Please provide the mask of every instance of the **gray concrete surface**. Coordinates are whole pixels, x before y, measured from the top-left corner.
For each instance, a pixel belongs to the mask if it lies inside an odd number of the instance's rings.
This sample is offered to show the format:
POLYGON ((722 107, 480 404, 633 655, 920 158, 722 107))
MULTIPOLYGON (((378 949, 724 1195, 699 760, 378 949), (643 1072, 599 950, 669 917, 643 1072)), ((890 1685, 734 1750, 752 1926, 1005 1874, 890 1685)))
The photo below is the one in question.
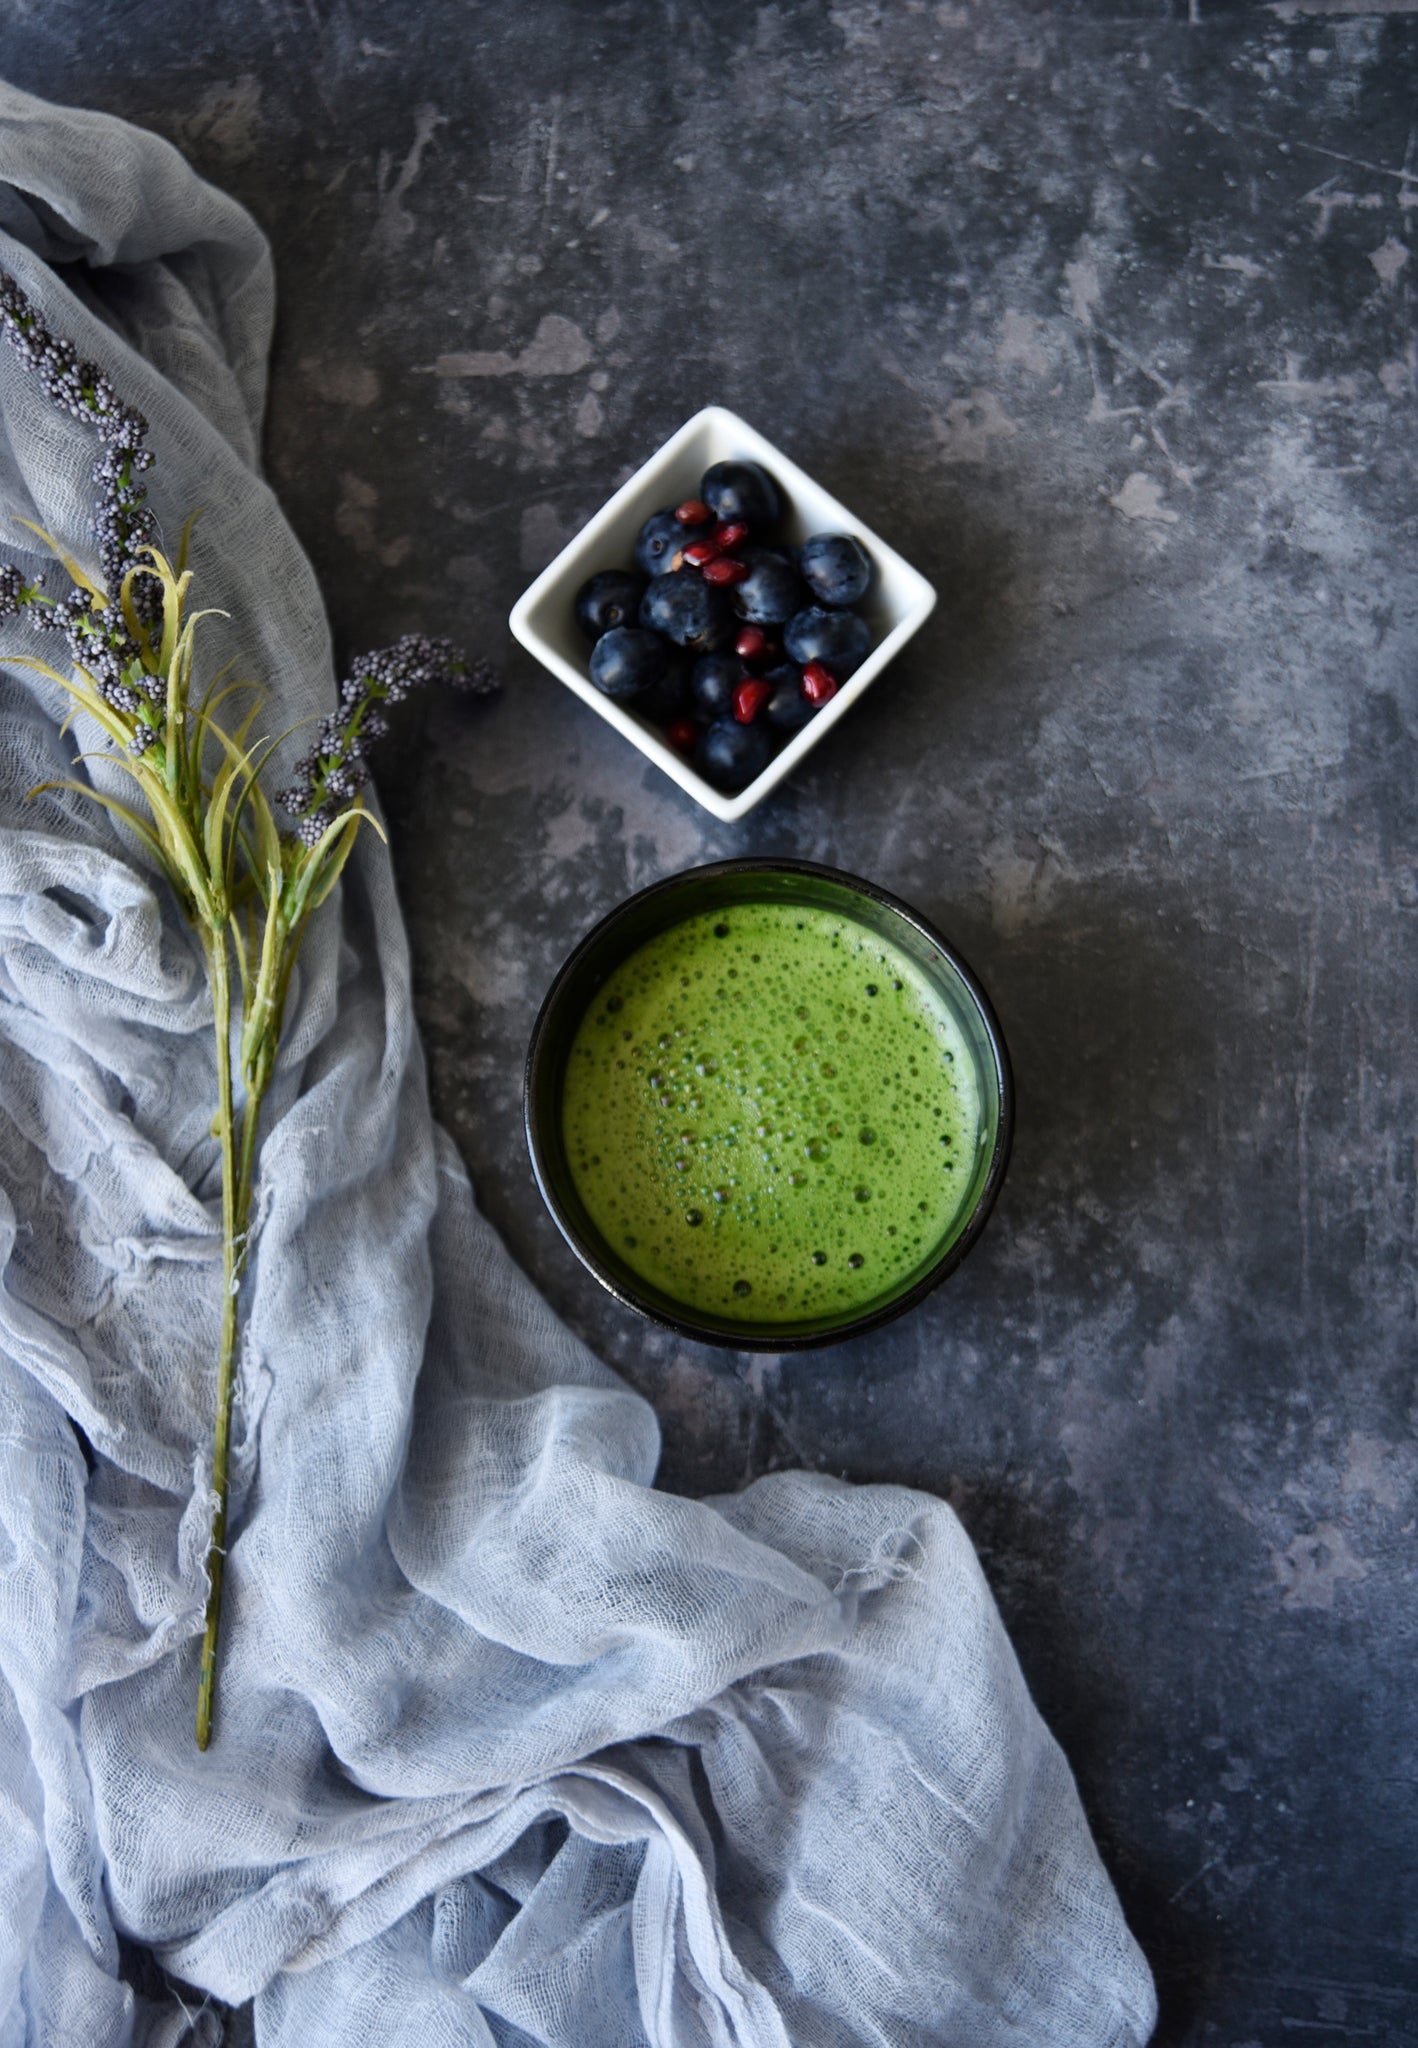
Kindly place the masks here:
POLYGON ((1063 1742, 1163 2001, 1159 2042, 1205 2048, 1418 2041, 1414 1682, 1415 1316, 1415 425, 1418 10, 1403 0, 1106 8, 994 0, 575 5, 569 0, 215 0, 198 14, 169 0, 6 0, 0 49, 15 82, 154 125, 251 207, 273 238, 283 293, 268 442, 270 474, 319 569, 344 651, 418 627, 455 634, 505 664, 506 699, 486 715, 435 708, 386 781, 435 1095, 499 1228, 560 1308, 658 1407, 670 1487, 723 1490, 782 1463, 915 1483, 949 1497, 976 1540, 1042 1708, 1063 1742), (520 1060, 539 996, 574 938, 631 887, 698 860, 741 851, 791 852, 856 869, 915 902, 954 937, 994 994, 1016 1057, 1021 1128, 994 1223, 962 1272, 915 1316, 854 1346, 755 1362, 684 1346, 631 1320, 581 1274, 539 1206, 519 1135, 520 1060), (504 616, 529 577, 680 420, 711 399, 741 410, 939 582, 932 624, 783 792, 737 828, 718 827, 510 645, 504 616))

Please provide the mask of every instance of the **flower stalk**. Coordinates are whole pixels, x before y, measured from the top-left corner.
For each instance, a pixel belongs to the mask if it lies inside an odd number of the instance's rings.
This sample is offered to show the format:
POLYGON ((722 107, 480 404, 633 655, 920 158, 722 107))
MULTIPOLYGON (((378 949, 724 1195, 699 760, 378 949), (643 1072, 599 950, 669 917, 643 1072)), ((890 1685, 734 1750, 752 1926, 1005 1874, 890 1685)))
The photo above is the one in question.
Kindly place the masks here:
POLYGON ((6 658, 44 674, 97 726, 106 745, 77 759, 119 766, 136 786, 136 806, 76 778, 39 785, 71 789, 98 803, 132 833, 171 886, 203 949, 213 1005, 217 1099, 213 1127, 222 1169, 222 1307, 217 1358, 211 1484, 213 1507, 196 1722, 198 1748, 206 1749, 213 1733, 227 1536, 231 1426, 237 1371, 240 1291, 248 1260, 262 1108, 275 1071, 291 975, 308 922, 334 890, 364 823, 385 836, 363 800, 369 745, 388 731, 383 711, 417 688, 444 682, 483 695, 497 686, 486 662, 466 662, 449 643, 412 635, 356 663, 341 687, 339 709, 320 720, 315 748, 297 764, 295 781, 274 800, 290 821, 282 828, 261 784, 261 771, 285 735, 251 741, 263 699, 253 685, 216 679, 196 695, 197 628, 207 614, 189 610, 188 525, 170 561, 137 478, 152 464, 143 417, 122 402, 102 372, 49 330, 15 279, 0 271, 0 330, 56 408, 93 425, 104 447, 93 473, 99 494, 92 532, 101 566, 92 577, 39 528, 32 527, 66 571, 71 588, 58 599, 14 565, 0 567, 0 621, 21 615, 40 633, 65 635, 69 668, 27 655, 6 658), (233 730, 217 714, 242 694, 252 700, 233 730))

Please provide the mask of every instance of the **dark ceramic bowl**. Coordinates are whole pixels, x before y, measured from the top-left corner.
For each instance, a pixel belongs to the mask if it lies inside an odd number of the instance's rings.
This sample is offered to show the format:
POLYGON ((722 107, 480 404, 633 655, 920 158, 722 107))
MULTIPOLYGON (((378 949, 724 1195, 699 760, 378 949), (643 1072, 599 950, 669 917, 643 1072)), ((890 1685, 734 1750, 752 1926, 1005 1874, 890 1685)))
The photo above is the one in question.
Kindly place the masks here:
POLYGON ((738 1350, 783 1351, 818 1347, 872 1330, 916 1305, 959 1265, 985 1225, 1006 1170, 1013 1126, 1013 1089, 1006 1046, 990 1003, 968 966, 937 930, 910 907, 864 880, 825 866, 787 860, 743 859, 697 867, 643 889, 611 912, 578 944, 553 981, 533 1030, 526 1067, 524 1108, 528 1143, 536 1181, 554 1219, 576 1256, 618 1300, 685 1337, 738 1350), (686 1306, 633 1271, 592 1221, 573 1181, 562 1135, 562 1103, 567 1061, 579 1027, 602 985, 646 940, 690 917, 748 902, 804 905, 841 914, 893 944, 922 970, 949 1007, 975 1060, 981 1136, 966 1193, 945 1232, 920 1265, 874 1299, 840 1314, 791 1320, 738 1321, 686 1306))

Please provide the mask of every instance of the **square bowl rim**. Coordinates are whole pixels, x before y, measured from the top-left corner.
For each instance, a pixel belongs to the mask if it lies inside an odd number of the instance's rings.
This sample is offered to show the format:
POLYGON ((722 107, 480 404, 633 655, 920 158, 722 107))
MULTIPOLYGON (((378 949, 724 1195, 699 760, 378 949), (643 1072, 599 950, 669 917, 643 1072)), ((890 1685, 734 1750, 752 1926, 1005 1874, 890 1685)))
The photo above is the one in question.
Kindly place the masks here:
POLYGON ((769 795, 835 725, 931 615, 938 593, 926 577, 782 450, 730 409, 713 403, 693 414, 613 492, 537 575, 515 603, 509 617, 510 630, 522 646, 692 798, 722 822, 734 823, 769 795), (672 468, 695 437, 717 433, 738 445, 741 459, 754 460, 770 471, 790 501, 808 495, 842 530, 854 533, 909 594, 892 627, 830 701, 776 755, 744 790, 730 794, 717 790, 683 758, 612 699, 606 697, 540 631, 535 620, 539 609, 583 568, 587 558, 650 482, 672 468))

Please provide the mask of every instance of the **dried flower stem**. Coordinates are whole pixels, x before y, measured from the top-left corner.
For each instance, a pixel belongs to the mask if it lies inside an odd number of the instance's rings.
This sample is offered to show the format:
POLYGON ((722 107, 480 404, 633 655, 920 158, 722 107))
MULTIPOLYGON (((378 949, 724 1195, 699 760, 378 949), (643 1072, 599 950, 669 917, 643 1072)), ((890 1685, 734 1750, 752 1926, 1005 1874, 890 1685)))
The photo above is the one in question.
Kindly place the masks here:
MULTIPOLYGON (((238 1320, 237 1310, 249 1212, 249 1187, 244 1211, 233 1131, 233 1089, 230 1051, 231 999, 228 951, 224 935, 205 949, 213 1002, 218 1078, 218 1124, 222 1153, 223 1293, 212 1470, 214 1505, 208 1556, 209 1588, 205 1614, 196 1721, 197 1746, 205 1751, 210 1741, 214 1707, 217 1653, 224 1575, 229 1473, 230 1434, 238 1320)), ((242 1119, 243 1140, 249 1131, 254 1142, 259 1103, 247 1102, 242 1119)))
POLYGON ((223 1279, 212 1467, 213 1512, 196 1728, 198 1747, 206 1749, 212 1735, 226 1549, 231 1427, 241 1282, 246 1269, 261 1108, 275 1068, 290 978, 308 921, 334 889, 364 821, 383 833, 362 802, 367 744, 387 730, 381 709, 423 684, 458 681, 480 694, 496 686, 486 663, 465 663, 448 643, 412 635, 358 663, 341 690, 341 708, 321 721, 316 751, 297 765, 297 782, 277 799, 295 822, 282 832, 258 778, 277 741, 247 744, 260 696, 233 732, 217 719, 218 707, 244 684, 193 694, 196 626, 203 614, 188 614, 187 528, 174 563, 160 550, 155 521, 134 478, 151 466, 143 417, 123 404, 102 372, 49 330, 15 279, 0 270, 0 329, 57 409, 90 422, 106 445, 93 474, 100 491, 93 532, 103 570, 100 583, 35 527, 68 573, 73 589, 56 600, 14 566, 0 566, 0 621, 22 614, 36 630, 65 633, 72 672, 31 657, 8 657, 47 676, 98 724, 113 746, 102 754, 137 783, 143 813, 79 780, 56 783, 97 802, 133 832, 170 883, 204 950, 213 1004, 218 1103, 212 1130, 221 1148, 223 1279), (239 1013, 241 1028, 233 1060, 233 1025, 239 1013))

